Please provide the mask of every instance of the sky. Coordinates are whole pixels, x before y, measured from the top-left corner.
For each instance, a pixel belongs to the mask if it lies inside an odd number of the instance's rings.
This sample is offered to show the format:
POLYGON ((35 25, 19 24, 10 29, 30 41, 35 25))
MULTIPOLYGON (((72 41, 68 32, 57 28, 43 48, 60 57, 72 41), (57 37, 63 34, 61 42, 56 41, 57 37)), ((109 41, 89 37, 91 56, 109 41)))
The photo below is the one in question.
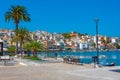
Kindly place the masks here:
POLYGON ((12 20, 9 22, 5 22, 5 18, 4 16, 5 12, 7 12, 10 7, 11 9, 11 5, 17 6, 15 5, 21 5, 26 7, 28 13, 30 14, 31 22, 21 22, 19 23, 19 27, 25 27, 31 31, 41 30, 46 31, 53 33, 55 32, 59 33, 70 32, 74 31, 80 33, 86 33, 90 35, 95 35, 96 33, 96 29, 95 18, 99 18, 98 29, 100 35, 108 36, 112 37, 112 36, 116 37, 120 37, 120 0, 0 0, 0 28, 11 29, 15 29, 15 25, 13 21, 12 20))

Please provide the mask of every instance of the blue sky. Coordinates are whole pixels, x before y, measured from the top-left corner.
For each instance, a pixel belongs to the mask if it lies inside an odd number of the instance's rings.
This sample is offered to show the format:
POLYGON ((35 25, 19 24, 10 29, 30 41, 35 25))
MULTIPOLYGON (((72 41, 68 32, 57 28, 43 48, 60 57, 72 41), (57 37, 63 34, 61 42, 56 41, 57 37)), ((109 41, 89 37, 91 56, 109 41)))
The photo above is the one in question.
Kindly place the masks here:
POLYGON ((95 24, 94 20, 96 17, 100 19, 99 24, 99 34, 107 36, 119 36, 120 38, 120 0, 0 0, 1 5, 0 6, 0 28, 4 28, 13 29, 15 28, 13 21, 7 22, 5 22, 4 15, 7 10, 12 6, 10 5, 21 5, 25 6, 31 16, 31 22, 22 22, 18 25, 20 26, 24 26, 28 28, 29 30, 34 31, 38 29, 40 30, 44 30, 53 33, 51 32, 56 32, 60 33, 67 32, 75 31, 81 33, 87 33, 91 35, 95 35, 95 24))

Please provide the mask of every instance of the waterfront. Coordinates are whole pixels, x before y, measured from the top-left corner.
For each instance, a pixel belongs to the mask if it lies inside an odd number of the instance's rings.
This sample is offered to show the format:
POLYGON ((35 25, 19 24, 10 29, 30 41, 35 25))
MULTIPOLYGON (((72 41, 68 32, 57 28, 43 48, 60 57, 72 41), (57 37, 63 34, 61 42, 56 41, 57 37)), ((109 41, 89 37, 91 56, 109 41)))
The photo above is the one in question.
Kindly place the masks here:
MULTIPOLYGON (((12 66, 2 66, 1 64, 0 69, 0 80, 75 80, 73 79, 78 80, 120 80, 120 75, 119 71, 120 73, 120 68, 119 66, 111 67, 94 68, 93 66, 89 64, 83 65, 75 65, 60 63, 53 63, 55 62, 51 63, 51 62, 44 63, 32 61, 30 61, 26 59, 15 58, 15 62, 16 60, 17 62, 18 63, 12 66), (21 62, 26 65, 17 64, 20 62, 21 62)), ((53 60, 55 60, 54 58, 53 60)))
MULTIPOLYGON (((101 64, 113 63, 114 62, 116 66, 120 66, 120 51, 100 51, 99 54, 99 60, 101 64)), ((95 51, 87 52, 66 52, 62 51, 64 52, 57 52, 58 53, 58 57, 62 57, 63 55, 63 57, 68 56, 73 56, 79 58, 80 58, 81 62, 85 63, 89 63, 87 62, 92 63, 93 63, 93 61, 92 57, 97 55, 95 51)), ((54 53, 56 52, 49 52, 48 54, 47 52, 48 57, 55 57, 54 53)), ((45 56, 44 53, 39 53, 39 55, 45 56)))

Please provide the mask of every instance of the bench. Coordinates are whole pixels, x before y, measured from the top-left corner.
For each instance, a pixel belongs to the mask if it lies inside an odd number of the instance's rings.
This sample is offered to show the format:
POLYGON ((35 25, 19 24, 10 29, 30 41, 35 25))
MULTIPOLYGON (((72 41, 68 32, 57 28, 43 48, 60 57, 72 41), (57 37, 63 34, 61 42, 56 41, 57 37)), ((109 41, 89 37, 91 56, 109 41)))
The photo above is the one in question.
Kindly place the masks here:
POLYGON ((79 58, 75 58, 65 57, 63 59, 63 63, 76 64, 78 64, 83 65, 83 64, 80 60, 79 58))
POLYGON ((0 56, 0 60, 4 62, 4 65, 6 65, 9 60, 10 62, 10 56, 6 55, 4 56, 0 56))

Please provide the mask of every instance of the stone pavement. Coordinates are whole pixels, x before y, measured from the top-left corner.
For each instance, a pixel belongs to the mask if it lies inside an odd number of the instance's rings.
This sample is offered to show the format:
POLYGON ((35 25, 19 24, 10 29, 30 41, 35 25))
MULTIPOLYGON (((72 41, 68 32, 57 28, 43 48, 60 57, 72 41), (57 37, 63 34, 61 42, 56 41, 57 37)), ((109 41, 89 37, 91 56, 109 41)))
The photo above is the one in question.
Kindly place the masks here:
MULTIPOLYGON (((48 61, 44 62, 35 62, 27 60, 16 58, 16 61, 20 62, 26 65, 17 64, 12 66, 0 66, 0 80, 120 80, 120 66, 112 67, 93 68, 93 66, 89 65, 76 65, 61 63, 60 62, 58 63, 53 61, 53 63, 48 61)), ((53 59, 49 59, 47 60, 52 60, 53 59)))

